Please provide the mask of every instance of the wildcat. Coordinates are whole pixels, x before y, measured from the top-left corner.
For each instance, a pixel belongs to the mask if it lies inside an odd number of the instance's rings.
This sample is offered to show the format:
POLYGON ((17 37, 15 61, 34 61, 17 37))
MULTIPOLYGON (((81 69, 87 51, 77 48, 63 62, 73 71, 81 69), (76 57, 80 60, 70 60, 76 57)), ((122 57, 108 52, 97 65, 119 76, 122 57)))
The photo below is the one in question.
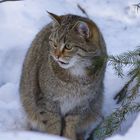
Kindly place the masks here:
POLYGON ((75 15, 68 14, 68 15, 59 16, 52 13, 49 13, 53 21, 49 24, 44 27, 37 35, 28 51, 24 61, 20 84, 20 95, 23 106, 27 115, 28 120, 31 127, 36 130, 66 137, 72 140, 82 140, 84 139, 88 129, 98 124, 102 117, 101 111, 102 107, 103 99, 103 81, 106 64, 106 59, 101 59, 103 61, 99 61, 103 56, 106 56, 106 46, 102 35, 99 29, 95 23, 89 19, 75 15))

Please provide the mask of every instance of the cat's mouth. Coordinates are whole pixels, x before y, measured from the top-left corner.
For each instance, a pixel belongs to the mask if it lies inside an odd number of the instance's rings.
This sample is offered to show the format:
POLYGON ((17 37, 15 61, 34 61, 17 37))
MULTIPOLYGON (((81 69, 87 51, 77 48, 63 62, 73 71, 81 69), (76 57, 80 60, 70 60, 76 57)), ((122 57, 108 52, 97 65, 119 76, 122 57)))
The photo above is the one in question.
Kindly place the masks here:
POLYGON ((61 67, 65 69, 69 68, 71 66, 69 62, 66 62, 58 60, 57 62, 59 65, 61 67))
POLYGON ((64 65, 68 65, 69 63, 61 61, 58 61, 58 63, 64 65))

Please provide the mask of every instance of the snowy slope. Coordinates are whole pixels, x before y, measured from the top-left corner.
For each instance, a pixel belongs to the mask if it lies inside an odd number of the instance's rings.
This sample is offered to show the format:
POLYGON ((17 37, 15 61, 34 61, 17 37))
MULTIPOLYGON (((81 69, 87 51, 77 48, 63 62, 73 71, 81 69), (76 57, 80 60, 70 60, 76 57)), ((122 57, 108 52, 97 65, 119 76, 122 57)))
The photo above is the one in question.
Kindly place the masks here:
MULTIPOLYGON (((140 15, 132 5, 139 2, 136 0, 128 0, 126 1, 118 0, 68 0, 26 0, 18 2, 8 2, 0 4, 0 115, 1 113, 0 122, 0 131, 20 130, 24 130, 27 128, 26 119, 19 101, 19 95, 18 88, 21 70, 22 65, 25 54, 31 42, 36 34, 43 26, 51 21, 46 12, 46 10, 53 12, 60 15, 70 13, 76 14, 84 16, 81 12, 77 7, 77 3, 78 3, 85 8, 91 19, 95 21, 100 28, 103 33, 107 45, 107 49, 109 54, 119 54, 125 51, 129 50, 133 50, 136 46, 140 45, 139 35, 140 33, 140 15)), ((123 80, 114 75, 114 73, 111 67, 107 67, 105 79, 105 95, 104 112, 106 116, 113 111, 116 107, 113 97, 117 91, 121 88, 127 79, 128 78, 123 79, 123 80)), ((129 119, 129 123, 123 123, 125 124, 124 128, 127 129, 133 119, 132 115, 129 119)), ((7 133, 1 133, 0 140, 2 135, 7 135, 7 133)))

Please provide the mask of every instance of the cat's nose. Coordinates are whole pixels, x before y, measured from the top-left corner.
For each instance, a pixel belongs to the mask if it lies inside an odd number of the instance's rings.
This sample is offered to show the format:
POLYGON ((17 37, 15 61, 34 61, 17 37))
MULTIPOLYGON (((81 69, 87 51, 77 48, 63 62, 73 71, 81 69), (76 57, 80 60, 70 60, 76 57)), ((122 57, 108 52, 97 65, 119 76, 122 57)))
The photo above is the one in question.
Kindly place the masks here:
POLYGON ((60 55, 56 55, 56 59, 59 59, 60 57, 60 55))
POLYGON ((60 57, 60 53, 56 53, 55 55, 58 60, 60 57))
POLYGON ((61 53, 59 52, 57 52, 55 53, 56 59, 59 59, 61 57, 61 53))

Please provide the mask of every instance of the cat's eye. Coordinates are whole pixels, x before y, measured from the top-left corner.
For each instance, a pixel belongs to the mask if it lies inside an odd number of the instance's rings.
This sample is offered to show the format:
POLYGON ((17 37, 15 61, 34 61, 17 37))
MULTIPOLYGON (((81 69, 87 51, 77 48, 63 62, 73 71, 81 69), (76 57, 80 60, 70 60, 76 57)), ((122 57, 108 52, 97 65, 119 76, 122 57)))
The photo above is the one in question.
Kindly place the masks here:
POLYGON ((71 50, 72 48, 72 46, 67 44, 66 46, 65 44, 65 48, 68 50, 71 50))
POLYGON ((52 47, 57 48, 57 45, 55 44, 52 45, 54 46, 52 47))

